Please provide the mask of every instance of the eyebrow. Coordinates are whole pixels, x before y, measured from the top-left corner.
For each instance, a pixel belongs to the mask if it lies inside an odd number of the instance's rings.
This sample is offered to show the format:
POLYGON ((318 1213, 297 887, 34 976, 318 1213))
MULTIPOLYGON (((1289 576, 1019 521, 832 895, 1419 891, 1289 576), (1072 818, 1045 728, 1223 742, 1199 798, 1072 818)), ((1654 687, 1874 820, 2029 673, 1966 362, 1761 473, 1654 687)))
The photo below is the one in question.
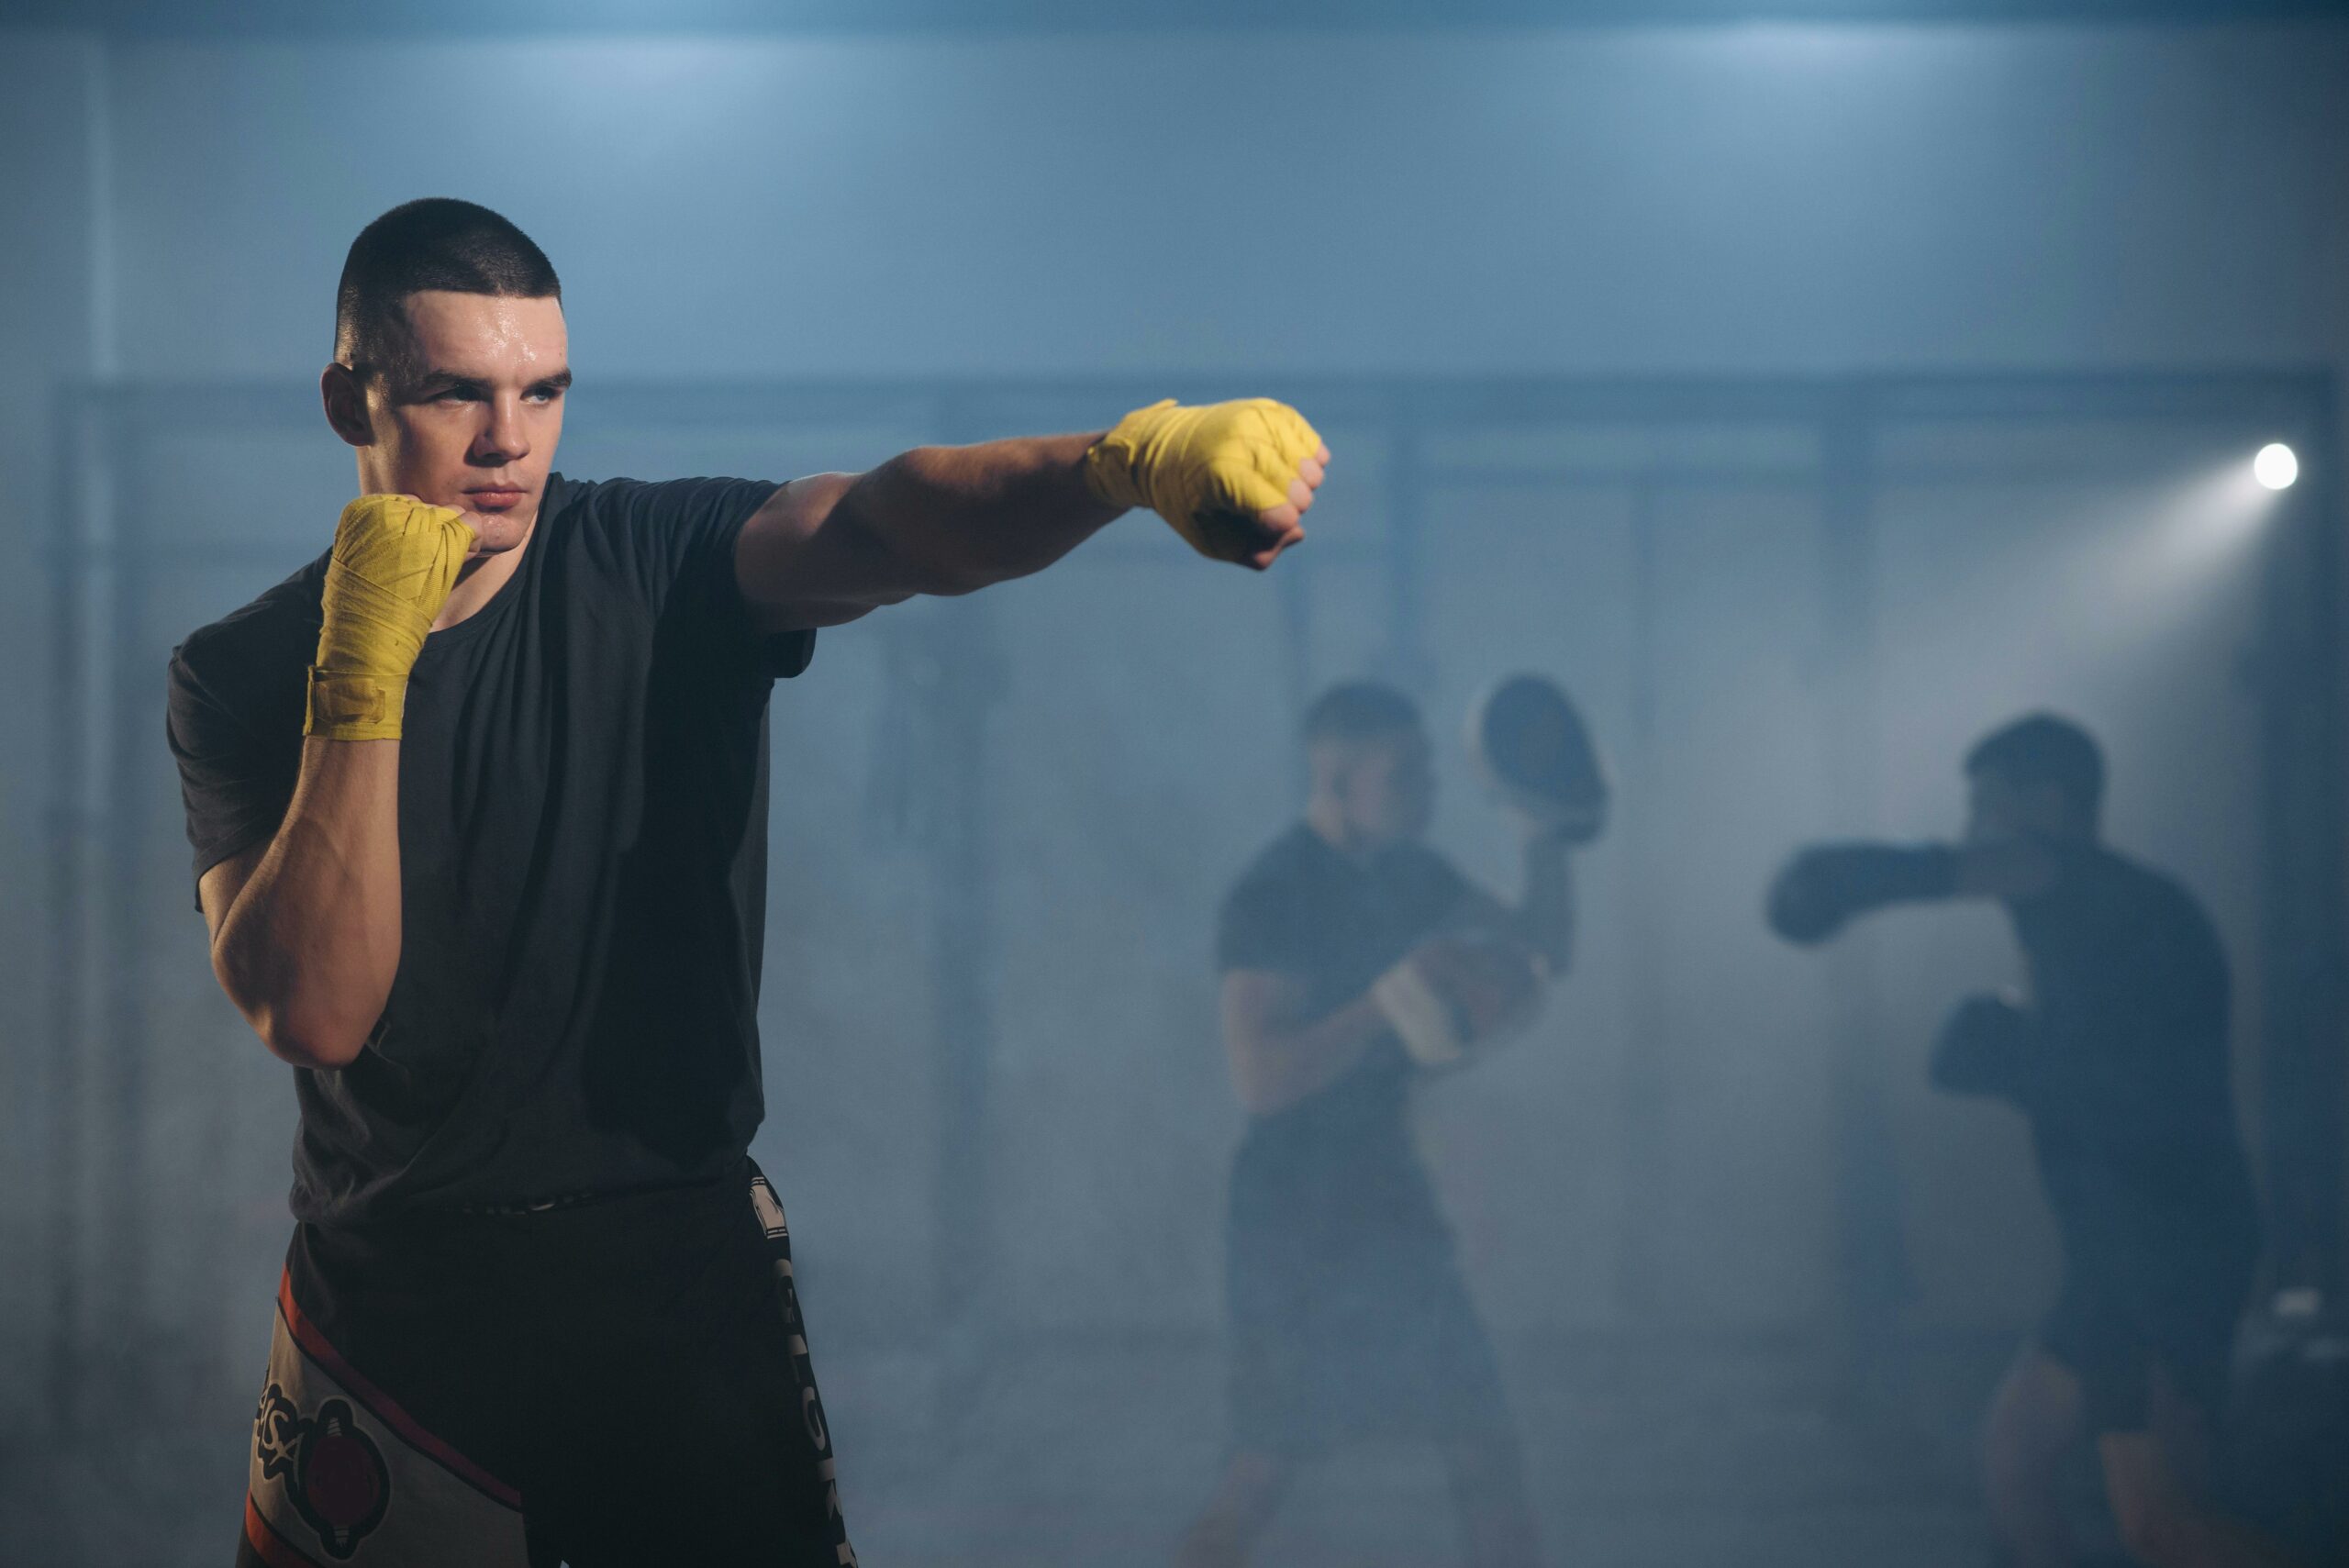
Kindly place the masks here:
MULTIPOLYGON (((486 378, 451 371, 433 371, 421 377, 413 385, 410 395, 431 396, 445 391, 471 388, 487 391, 492 384, 486 378)), ((557 391, 567 390, 573 382, 573 373, 567 367, 560 372, 534 379, 526 384, 525 390, 548 389, 557 391)))

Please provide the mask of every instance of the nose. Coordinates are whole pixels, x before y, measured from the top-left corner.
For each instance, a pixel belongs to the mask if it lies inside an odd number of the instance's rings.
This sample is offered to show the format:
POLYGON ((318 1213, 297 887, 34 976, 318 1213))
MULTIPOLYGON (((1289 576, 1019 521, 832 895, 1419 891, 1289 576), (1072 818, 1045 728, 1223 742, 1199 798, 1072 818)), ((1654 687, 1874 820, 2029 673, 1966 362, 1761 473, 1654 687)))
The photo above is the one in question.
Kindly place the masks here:
POLYGON ((488 402, 489 418, 477 436, 471 460, 478 466, 494 467, 526 457, 531 450, 519 396, 500 395, 488 402))

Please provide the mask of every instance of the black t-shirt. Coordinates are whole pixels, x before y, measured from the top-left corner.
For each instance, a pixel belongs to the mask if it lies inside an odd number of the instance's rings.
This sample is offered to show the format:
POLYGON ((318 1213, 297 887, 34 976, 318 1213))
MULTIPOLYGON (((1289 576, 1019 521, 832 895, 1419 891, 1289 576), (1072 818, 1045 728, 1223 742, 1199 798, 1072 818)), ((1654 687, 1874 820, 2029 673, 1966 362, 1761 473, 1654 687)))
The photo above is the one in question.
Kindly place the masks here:
MULTIPOLYGON (((755 1013, 763 948, 767 807, 766 711, 772 680, 806 668, 814 633, 756 636, 733 576, 733 541, 775 484, 736 480, 579 482, 549 477, 537 525, 517 573, 474 616, 429 636, 409 679, 398 773, 403 951, 385 1010, 357 1061, 341 1071, 295 1070, 300 1112, 292 1205, 298 1218, 340 1224, 408 1210, 640 1188, 718 1174, 745 1151, 763 1112, 755 1013)), ((196 874, 273 836, 290 799, 302 752, 306 680, 321 621, 324 555, 245 607, 190 636, 170 663, 169 740, 180 770, 196 874)))
POLYGON ((2074 1256, 2102 1250, 2165 1247, 2188 1236, 2241 1237, 2256 1224, 2247 1165, 2234 1116, 2228 1049, 2231 981, 2222 950, 2204 910, 2178 883, 2102 847, 2065 847, 2054 888, 2010 908, 2032 980, 2040 1040, 2028 1102, 2043 1177, 2074 1256))
MULTIPOLYGON (((1301 823, 1267 846, 1228 894, 1218 922, 1217 960, 1219 971, 1264 970, 1293 975, 1308 984, 1304 1022, 1315 1021, 1360 996, 1387 969, 1459 913, 1471 885, 1440 853, 1419 843, 1403 843, 1365 860, 1343 854, 1301 823)), ((1420 1206, 1407 1117, 1411 1065, 1398 1040, 1390 1035, 1375 1045, 1351 1072, 1313 1095, 1252 1121, 1235 1172, 1235 1218, 1245 1219, 1251 1191, 1264 1187, 1266 1204, 1283 1208, 1343 1204, 1375 1216, 1396 1195, 1395 1182, 1408 1185, 1408 1211, 1420 1206)), ((1414 1218, 1412 1212, 1389 1212, 1397 1222, 1414 1218)))

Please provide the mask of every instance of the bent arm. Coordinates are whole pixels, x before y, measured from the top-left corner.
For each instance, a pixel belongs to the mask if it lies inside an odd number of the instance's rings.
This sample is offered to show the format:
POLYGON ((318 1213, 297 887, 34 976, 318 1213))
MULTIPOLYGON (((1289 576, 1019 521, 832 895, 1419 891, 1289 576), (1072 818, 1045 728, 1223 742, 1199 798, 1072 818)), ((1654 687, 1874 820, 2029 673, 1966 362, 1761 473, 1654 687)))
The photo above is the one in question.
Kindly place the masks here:
POLYGON ((966 447, 927 447, 912 450, 863 474, 821 474, 784 485, 744 526, 736 549, 736 576, 763 631, 771 632, 839 624, 918 595, 959 595, 1040 571, 1063 556, 1120 514, 1090 494, 1083 474, 1084 458, 1097 436, 1083 434, 1001 440, 966 447))
POLYGON ((1386 1015, 1367 993, 1309 1023, 1302 1018, 1308 990, 1306 983, 1290 974, 1267 970, 1237 970, 1225 974, 1220 996, 1223 1030, 1234 1086, 1243 1106, 1252 1115, 1265 1116, 1295 1104, 1345 1076, 1389 1027, 1386 1015))
POLYGON ((1478 886, 1469 895, 1480 915, 1542 959, 1546 979, 1563 978, 1572 962, 1575 929, 1575 913, 1569 848, 1566 840, 1553 832, 1529 831, 1524 840, 1522 892, 1519 903, 1512 906, 1478 886))
POLYGON ((335 1070, 354 1061, 383 1012, 401 955, 401 903, 396 819, 399 741, 340 741, 313 737, 306 740, 297 784, 283 822, 268 844, 212 867, 200 882, 199 896, 210 932, 213 970, 222 988, 272 1052, 296 1066, 335 1070))

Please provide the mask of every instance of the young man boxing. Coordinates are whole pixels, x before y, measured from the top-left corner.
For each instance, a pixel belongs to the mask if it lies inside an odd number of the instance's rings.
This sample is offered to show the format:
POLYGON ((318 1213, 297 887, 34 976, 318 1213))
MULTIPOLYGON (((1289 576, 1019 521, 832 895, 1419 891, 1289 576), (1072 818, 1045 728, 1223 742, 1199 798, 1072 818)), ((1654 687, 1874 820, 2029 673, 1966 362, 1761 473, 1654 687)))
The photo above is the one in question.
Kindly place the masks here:
POLYGON ((1233 1082, 1251 1119, 1231 1175, 1226 1239, 1231 1450, 1214 1496, 1182 1544, 1182 1568, 1238 1564, 1273 1515, 1300 1464, 1353 1439, 1382 1437, 1433 1441, 1446 1464, 1468 1562, 1475 1568, 1530 1565, 1539 1554, 1517 1441, 1496 1365, 1455 1260, 1450 1232, 1412 1143, 1408 1113, 1414 1081, 1473 1060, 1531 1011, 1543 979, 1564 973, 1572 938, 1566 839, 1527 818, 1524 904, 1510 909, 1479 890, 1423 840, 1434 802, 1429 743, 1411 701, 1387 686, 1360 682, 1334 687, 1311 705, 1302 728, 1311 782, 1304 817, 1259 855, 1226 898, 1218 936, 1223 1032, 1233 1082))
POLYGON ((2004 904, 2026 963, 2026 999, 1977 995, 1957 1007, 1936 1043, 1932 1074, 1943 1090, 2010 1101, 2031 1120, 2041 1182, 2057 1223, 2065 1267, 2060 1300, 1999 1386, 1987 1423, 1986 1477, 1994 1526, 2017 1568, 2058 1568, 2073 1560, 2057 1485, 2061 1459, 2093 1435, 2115 1518, 2128 1549, 2154 1568, 2234 1568, 2278 1560, 2210 1507, 2202 1496, 2212 1425, 2222 1406, 2233 1334, 2258 1252, 2256 1206, 2233 1113, 2228 1053, 2229 976, 2219 940, 2196 899, 2177 883, 2107 848, 2099 832, 2105 769, 2096 741, 2076 724, 2043 714, 2018 720, 1980 740, 1966 759, 1971 820, 1957 846, 1830 845, 1798 853, 1770 889, 1769 921, 1790 941, 1821 943, 1858 915, 1900 903, 1976 896, 2004 904))
POLYGON ((541 251, 503 217, 468 203, 429 199, 394 209, 357 237, 340 283, 334 361, 320 378, 327 422, 355 450, 361 497, 344 510, 328 554, 185 642, 172 661, 169 721, 217 977, 267 1047, 296 1069, 295 1220, 250 1465, 241 1562, 426 1565, 852 1562, 790 1273, 783 1209, 746 1155, 763 1106, 756 1018, 764 903, 769 686, 807 666, 816 630, 922 594, 960 594, 1044 569, 1130 506, 1154 507, 1206 555, 1262 569, 1296 540, 1329 454, 1299 415, 1270 401, 1139 410, 1109 431, 911 450, 869 472, 792 481, 581 482, 552 472, 571 378, 559 281, 541 251))

